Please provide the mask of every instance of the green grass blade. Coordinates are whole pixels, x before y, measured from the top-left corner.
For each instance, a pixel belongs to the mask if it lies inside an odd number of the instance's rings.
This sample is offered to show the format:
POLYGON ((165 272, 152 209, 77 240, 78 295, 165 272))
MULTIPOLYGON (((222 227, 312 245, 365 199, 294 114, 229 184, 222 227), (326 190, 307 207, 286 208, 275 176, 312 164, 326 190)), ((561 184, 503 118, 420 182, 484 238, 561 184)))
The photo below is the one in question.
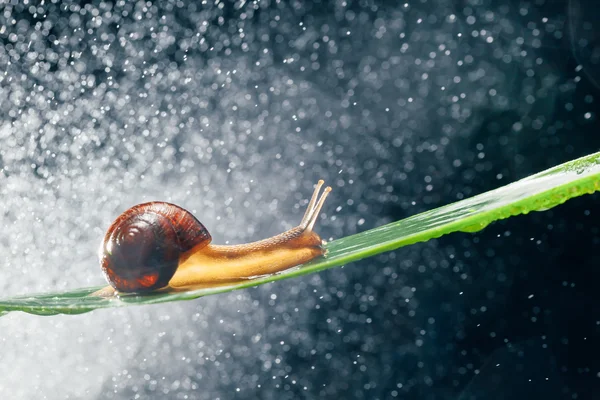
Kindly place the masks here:
POLYGON ((570 198, 594 192, 600 188, 600 152, 563 164, 495 190, 367 231, 330 242, 327 246, 327 256, 282 273, 229 285, 174 293, 158 293, 147 295, 127 295, 112 299, 106 299, 87 295, 100 288, 85 288, 67 292, 29 295, 0 300, 0 315, 10 311, 22 311, 38 315, 77 314, 101 308, 160 303, 173 301, 194 299, 200 297, 255 286, 266 283, 317 272, 411 244, 426 241, 455 231, 474 232, 480 230, 493 221, 532 211, 542 211, 563 203, 570 198))

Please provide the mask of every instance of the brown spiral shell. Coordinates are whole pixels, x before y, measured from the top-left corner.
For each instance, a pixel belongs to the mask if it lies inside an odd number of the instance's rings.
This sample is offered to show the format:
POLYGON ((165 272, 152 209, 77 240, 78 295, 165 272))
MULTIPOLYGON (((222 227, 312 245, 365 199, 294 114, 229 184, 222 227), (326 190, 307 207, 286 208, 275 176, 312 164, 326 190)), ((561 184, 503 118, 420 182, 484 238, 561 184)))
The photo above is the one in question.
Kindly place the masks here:
POLYGON ((101 267, 106 279, 112 287, 121 292, 143 292, 155 290, 166 286, 176 271, 181 253, 185 252, 201 244, 208 245, 212 239, 207 229, 188 211, 174 204, 163 202, 150 202, 137 205, 123 212, 110 226, 104 238, 99 254, 101 267))

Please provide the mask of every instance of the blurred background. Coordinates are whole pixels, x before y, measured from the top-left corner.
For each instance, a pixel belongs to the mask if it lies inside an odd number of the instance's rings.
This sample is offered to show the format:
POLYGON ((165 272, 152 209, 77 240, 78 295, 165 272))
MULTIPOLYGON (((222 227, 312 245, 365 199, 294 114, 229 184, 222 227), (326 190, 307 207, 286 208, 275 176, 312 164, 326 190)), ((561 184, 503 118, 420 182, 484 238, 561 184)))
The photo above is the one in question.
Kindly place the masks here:
MULTIPOLYGON (((321 177, 335 188, 317 228, 323 239, 339 238, 496 188, 564 161, 597 151, 600 141, 600 9, 594 0, 572 0, 242 1, 139 1, 95 2, 3 0, 0 8, 0 283, 3 296, 104 284, 95 256, 105 229, 118 214, 136 203, 151 200, 172 201, 190 210, 208 227, 216 243, 240 243, 271 236, 298 223, 313 185, 321 177)), ((77 316, 42 317, 13 312, 0 319, 0 399, 264 399, 321 398, 392 399, 591 399, 600 392, 600 329, 598 196, 574 199, 555 209, 498 222, 475 234, 457 233, 322 273, 194 301, 103 310, 77 316)))

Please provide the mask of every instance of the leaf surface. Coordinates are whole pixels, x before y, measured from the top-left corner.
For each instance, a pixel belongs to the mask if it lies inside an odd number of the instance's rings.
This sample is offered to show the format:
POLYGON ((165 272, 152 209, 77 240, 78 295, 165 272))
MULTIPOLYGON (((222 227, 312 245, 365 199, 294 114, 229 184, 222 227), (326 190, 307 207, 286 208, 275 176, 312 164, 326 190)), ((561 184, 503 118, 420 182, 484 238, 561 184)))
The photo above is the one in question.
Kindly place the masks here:
POLYGON ((595 153, 563 164, 489 192, 354 235, 335 240, 326 245, 327 255, 303 265, 277 274, 231 284, 178 292, 141 295, 129 294, 111 298, 89 296, 100 287, 78 289, 71 291, 20 296, 0 300, 0 316, 10 311, 21 311, 38 315, 79 314, 102 308, 150 304, 193 299, 313 273, 345 264, 415 243, 422 242, 456 231, 474 232, 482 229, 494 221, 533 211, 543 211, 560 204, 571 198, 592 193, 600 189, 600 153, 595 153))

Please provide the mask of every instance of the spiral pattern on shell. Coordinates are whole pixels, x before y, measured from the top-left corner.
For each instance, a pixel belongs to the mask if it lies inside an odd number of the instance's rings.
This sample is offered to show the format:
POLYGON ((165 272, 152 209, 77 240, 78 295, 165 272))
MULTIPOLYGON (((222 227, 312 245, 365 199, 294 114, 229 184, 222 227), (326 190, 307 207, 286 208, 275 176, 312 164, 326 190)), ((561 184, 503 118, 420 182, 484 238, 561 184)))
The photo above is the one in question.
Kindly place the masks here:
POLYGON ((209 244, 212 239, 207 229, 188 211, 174 204, 162 202, 151 202, 134 206, 123 213, 111 224, 104 238, 100 251, 100 262, 102 270, 109 284, 121 292, 142 292, 155 290, 166 286, 177 269, 181 254, 195 247, 209 244))

